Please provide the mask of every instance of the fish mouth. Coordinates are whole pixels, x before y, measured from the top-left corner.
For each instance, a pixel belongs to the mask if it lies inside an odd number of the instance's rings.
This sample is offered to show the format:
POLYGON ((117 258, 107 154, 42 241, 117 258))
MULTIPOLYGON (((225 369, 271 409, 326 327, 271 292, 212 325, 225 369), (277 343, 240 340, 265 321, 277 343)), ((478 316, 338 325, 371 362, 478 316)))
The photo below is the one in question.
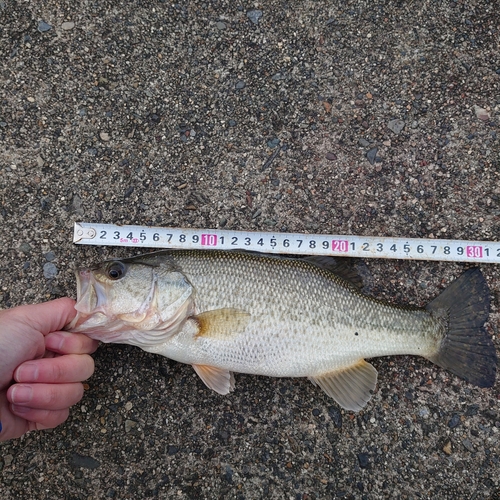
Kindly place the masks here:
POLYGON ((85 330, 85 323, 91 318, 93 318, 92 324, 95 328, 101 321, 96 321, 100 315, 104 321, 106 317, 104 309, 107 303, 107 294, 103 285, 96 281, 91 269, 80 269, 75 272, 77 283, 77 300, 75 306, 77 313, 75 317, 64 329, 76 332, 85 330))

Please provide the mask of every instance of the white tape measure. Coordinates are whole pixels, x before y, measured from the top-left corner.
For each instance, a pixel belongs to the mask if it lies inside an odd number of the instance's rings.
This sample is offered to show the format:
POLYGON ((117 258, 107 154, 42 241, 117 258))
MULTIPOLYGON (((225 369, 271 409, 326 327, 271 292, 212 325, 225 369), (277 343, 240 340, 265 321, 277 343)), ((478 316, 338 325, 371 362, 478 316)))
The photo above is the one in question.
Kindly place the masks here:
POLYGON ((404 238, 285 233, 257 232, 210 229, 185 229, 85 223, 75 223, 73 242, 78 244, 153 248, 192 249, 248 250, 266 253, 305 255, 322 255, 367 258, 376 258, 470 262, 479 263, 500 263, 500 242, 404 238))

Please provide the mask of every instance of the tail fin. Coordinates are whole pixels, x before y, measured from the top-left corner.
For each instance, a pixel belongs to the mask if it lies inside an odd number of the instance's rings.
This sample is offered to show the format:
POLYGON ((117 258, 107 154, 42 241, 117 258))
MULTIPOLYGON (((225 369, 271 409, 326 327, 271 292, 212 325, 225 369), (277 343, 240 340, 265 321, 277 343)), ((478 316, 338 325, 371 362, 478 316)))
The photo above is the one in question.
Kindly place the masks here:
POLYGON ((496 349, 490 336, 483 327, 489 315, 490 299, 490 294, 488 286, 479 268, 474 268, 465 272, 425 308, 438 317, 442 317, 448 322, 448 331, 441 343, 440 348, 436 355, 428 358, 436 364, 448 370, 471 383, 480 387, 492 387, 495 382, 497 363, 496 349))

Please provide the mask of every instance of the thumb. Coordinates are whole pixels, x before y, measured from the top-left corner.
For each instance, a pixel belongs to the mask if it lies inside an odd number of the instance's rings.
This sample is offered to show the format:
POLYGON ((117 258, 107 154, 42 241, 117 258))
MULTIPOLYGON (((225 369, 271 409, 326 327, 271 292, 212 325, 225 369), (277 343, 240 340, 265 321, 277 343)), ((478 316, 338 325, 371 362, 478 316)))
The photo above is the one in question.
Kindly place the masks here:
POLYGON ((61 329, 71 321, 76 314, 76 310, 74 309, 75 301, 66 297, 39 304, 19 306, 11 310, 12 314, 15 315, 16 319, 27 326, 35 329, 44 335, 46 335, 51 332, 63 330, 61 329))

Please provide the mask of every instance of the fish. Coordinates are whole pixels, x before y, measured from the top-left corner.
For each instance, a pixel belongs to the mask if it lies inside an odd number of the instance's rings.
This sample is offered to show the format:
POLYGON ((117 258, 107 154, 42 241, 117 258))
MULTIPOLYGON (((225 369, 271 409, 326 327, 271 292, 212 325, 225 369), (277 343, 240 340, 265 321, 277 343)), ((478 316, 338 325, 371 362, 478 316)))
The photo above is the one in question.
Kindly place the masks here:
POLYGON ((394 355, 419 355, 478 387, 493 387, 496 378, 497 356, 494 344, 484 325, 489 316, 490 290, 479 268, 472 268, 465 272, 424 308, 393 304, 363 294, 351 281, 346 280, 332 257, 294 258, 240 251, 196 250, 166 250, 123 259, 113 259, 76 271, 77 289, 76 316, 66 329, 71 332, 83 333, 102 342, 129 344, 192 366, 206 386, 224 396, 235 389, 234 372, 277 377, 306 377, 346 410, 358 412, 369 402, 375 390, 378 372, 366 359, 394 355))

